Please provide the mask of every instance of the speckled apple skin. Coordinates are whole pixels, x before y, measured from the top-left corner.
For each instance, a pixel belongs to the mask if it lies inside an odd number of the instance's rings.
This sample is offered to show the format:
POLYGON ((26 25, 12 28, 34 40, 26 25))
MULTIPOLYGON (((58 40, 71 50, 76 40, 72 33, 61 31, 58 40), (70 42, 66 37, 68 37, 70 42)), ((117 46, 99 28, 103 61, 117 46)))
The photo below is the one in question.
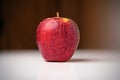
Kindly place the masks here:
POLYGON ((80 35, 79 30, 76 23, 73 20, 65 18, 59 17, 55 17, 51 18, 47 18, 45 19, 41 22, 40 23, 37 28, 36 35, 36 40, 39 50, 41 53, 43 57, 46 61, 61 62, 63 62, 69 60, 71 58, 77 47, 80 39, 80 35))

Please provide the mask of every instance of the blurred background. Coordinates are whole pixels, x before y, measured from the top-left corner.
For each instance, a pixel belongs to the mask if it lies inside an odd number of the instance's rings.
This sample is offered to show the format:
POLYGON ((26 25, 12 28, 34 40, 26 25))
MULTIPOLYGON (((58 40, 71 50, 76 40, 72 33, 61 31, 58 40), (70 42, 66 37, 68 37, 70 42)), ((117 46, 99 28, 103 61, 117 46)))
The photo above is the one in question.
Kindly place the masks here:
POLYGON ((80 30, 81 36, 81 40, 78 49, 108 49, 119 50, 120 48, 120 0, 0 0, 0 50, 4 50, 21 49, 37 49, 36 41, 35 37, 36 33, 36 29, 40 21, 48 17, 52 17, 56 16, 56 12, 58 11, 62 17, 67 17, 73 19, 78 25, 80 30))

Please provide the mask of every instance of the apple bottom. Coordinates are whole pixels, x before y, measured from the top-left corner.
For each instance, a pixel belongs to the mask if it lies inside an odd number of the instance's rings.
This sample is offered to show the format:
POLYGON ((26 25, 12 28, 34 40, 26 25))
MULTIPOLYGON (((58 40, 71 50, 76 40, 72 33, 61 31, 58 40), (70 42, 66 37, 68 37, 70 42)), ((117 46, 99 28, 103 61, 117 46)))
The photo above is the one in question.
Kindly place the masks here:
POLYGON ((45 61, 50 62, 65 62, 69 60, 72 56, 74 52, 72 53, 70 55, 70 53, 67 55, 68 54, 64 55, 58 55, 56 54, 52 55, 48 55, 47 53, 47 57, 44 53, 44 55, 42 54, 43 57, 45 61))
POLYGON ((56 58, 49 59, 51 58, 45 58, 44 56, 45 61, 50 62, 65 62, 69 60, 72 56, 69 57, 65 59, 60 58, 62 59, 59 58, 55 59, 56 58))
MULTIPOLYGON (((60 51, 59 53, 54 53, 56 52, 51 53, 45 50, 46 51, 43 50, 42 52, 40 49, 41 54, 43 57, 45 61, 50 62, 65 62, 69 60, 73 55, 74 54, 74 50, 69 50, 68 52, 60 53, 61 52, 63 51, 60 51)), ((59 50, 58 49, 58 51, 59 51, 59 50)))
POLYGON ((58 58, 53 56, 52 58, 46 58, 43 56, 45 60, 45 61, 50 62, 65 62, 69 60, 72 56, 71 54, 69 57, 60 57, 58 58))

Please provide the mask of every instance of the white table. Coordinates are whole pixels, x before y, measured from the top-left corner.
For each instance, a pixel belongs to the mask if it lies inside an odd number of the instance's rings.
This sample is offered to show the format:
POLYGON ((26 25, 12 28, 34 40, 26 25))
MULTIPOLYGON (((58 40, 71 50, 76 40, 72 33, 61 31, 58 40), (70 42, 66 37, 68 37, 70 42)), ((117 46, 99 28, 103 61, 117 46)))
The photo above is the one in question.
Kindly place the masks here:
POLYGON ((120 80, 120 63, 119 65, 120 57, 120 51, 114 51, 110 50, 106 51, 102 50, 80 50, 76 51, 72 58, 67 62, 45 62, 41 56, 38 50, 17 50, 15 51, 1 51, 0 58, 0 80, 120 80))

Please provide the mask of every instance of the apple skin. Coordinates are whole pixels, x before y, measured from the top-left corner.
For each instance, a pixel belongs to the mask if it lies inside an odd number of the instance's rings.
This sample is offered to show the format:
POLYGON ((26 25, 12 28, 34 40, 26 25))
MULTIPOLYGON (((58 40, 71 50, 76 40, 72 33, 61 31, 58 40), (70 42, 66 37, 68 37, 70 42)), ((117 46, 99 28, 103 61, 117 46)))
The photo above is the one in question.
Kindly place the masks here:
POLYGON ((38 48, 41 53, 43 57, 46 61, 55 62, 64 62, 70 59, 77 48, 78 44, 80 40, 80 35, 79 30, 76 23, 72 20, 67 18, 59 17, 54 17, 50 18, 47 18, 45 19, 41 22, 40 23, 37 28, 36 33, 36 41, 38 48))

